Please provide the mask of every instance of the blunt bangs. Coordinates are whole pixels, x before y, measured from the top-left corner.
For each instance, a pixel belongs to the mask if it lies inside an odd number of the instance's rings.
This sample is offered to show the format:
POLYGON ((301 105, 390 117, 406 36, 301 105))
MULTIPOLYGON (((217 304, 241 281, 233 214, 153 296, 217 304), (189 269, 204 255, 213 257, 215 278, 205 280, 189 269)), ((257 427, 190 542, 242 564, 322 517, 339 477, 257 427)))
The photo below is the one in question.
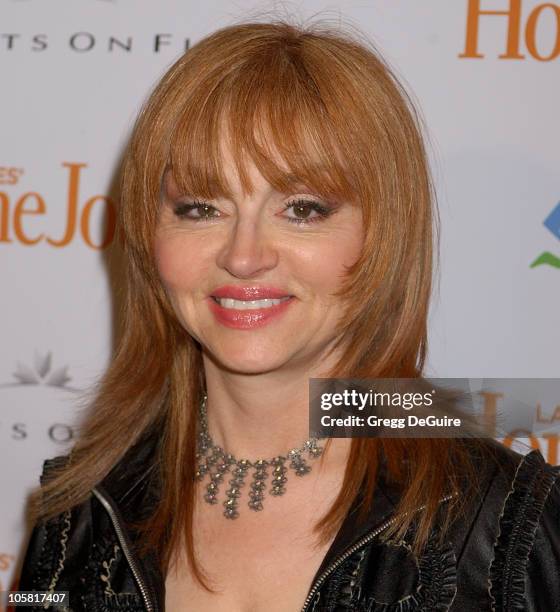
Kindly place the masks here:
MULTIPOLYGON (((340 134, 346 123, 335 115, 341 111, 330 107, 319 93, 317 85, 301 63, 274 50, 269 55, 262 53, 238 69, 225 75, 216 70, 193 89, 189 89, 171 132, 167 165, 182 193, 212 199, 221 197, 231 198, 232 194, 223 172, 223 146, 227 146, 232 156, 244 193, 251 194, 253 189, 248 176, 246 164, 250 159, 263 177, 280 193, 288 193, 302 185, 325 198, 356 203, 358 178, 353 176, 351 164, 352 155, 344 150, 344 142, 349 140, 349 134, 340 134)), ((325 76, 315 71, 314 76, 325 76)))

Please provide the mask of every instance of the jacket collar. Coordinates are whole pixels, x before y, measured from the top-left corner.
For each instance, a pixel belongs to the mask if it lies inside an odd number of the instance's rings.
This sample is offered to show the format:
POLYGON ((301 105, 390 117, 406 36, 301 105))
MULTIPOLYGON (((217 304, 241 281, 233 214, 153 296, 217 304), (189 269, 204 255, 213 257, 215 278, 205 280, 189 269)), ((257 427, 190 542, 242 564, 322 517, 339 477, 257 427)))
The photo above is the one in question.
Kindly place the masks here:
MULTIPOLYGON (((125 531, 155 600, 158 609, 163 609, 165 596, 165 582, 160 569, 160 560, 154 555, 142 558, 136 553, 140 535, 126 523, 132 523, 145 518, 155 509, 159 494, 157 462, 157 453, 159 446, 160 432, 156 430, 143 439, 130 450, 103 481, 98 488, 108 496, 124 523, 125 531)), ((399 488, 388 481, 383 461, 380 468, 372 506, 363 521, 358 521, 360 507, 363 497, 361 489, 351 506, 311 583, 314 584, 327 568, 347 550, 393 517, 400 497, 399 488)), ((454 537, 459 555, 474 516, 477 514, 483 496, 482 492, 486 491, 496 472, 496 467, 492 462, 480 461, 479 472, 482 496, 473 501, 472 512, 469 520, 462 521, 454 537)), ((495 448, 502 446, 494 443, 495 448)))

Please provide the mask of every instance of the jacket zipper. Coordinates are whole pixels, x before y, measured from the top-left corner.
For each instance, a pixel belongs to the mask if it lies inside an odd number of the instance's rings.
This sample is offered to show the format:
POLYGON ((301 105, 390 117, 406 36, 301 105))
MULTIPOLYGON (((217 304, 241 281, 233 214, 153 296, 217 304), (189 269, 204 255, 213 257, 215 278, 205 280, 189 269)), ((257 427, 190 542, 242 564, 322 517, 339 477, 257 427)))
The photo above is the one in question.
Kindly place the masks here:
MULTIPOLYGON (((140 590, 147 610, 151 612, 155 611, 155 604, 150 600, 148 589, 132 554, 124 537, 122 529, 117 516, 108 500, 95 488, 92 491, 102 504, 108 513, 114 527, 119 542, 140 590)), ((321 574, 314 583, 311 588, 305 601, 301 612, 307 612, 311 601, 328 576, 335 570, 349 557, 359 549, 367 544, 396 521, 398 517, 396 515, 364 536, 333 561, 321 574)), ((449 500, 457 494, 451 494, 440 499, 439 504, 443 503, 449 500)), ((414 510, 414 512, 422 510, 424 505, 414 510)))
POLYGON ((101 503, 107 512, 110 518, 122 549, 139 588, 146 608, 148 612, 155 612, 156 606, 151 600, 149 595, 148 588, 142 576, 135 559, 125 539, 122 528, 120 524, 117 516, 110 502, 95 488, 91 490, 101 503))
MULTIPOLYGON (((307 612, 310 603, 313 598, 328 576, 334 571, 347 559, 359 549, 367 544, 374 539, 397 520, 399 516, 395 516, 364 536, 357 542, 349 548, 332 562, 319 576, 312 586, 302 608, 301 612, 307 612)), ((450 494, 439 500, 439 504, 446 502, 457 494, 450 494)), ((422 510, 425 506, 422 506, 412 511, 415 512, 422 510)))

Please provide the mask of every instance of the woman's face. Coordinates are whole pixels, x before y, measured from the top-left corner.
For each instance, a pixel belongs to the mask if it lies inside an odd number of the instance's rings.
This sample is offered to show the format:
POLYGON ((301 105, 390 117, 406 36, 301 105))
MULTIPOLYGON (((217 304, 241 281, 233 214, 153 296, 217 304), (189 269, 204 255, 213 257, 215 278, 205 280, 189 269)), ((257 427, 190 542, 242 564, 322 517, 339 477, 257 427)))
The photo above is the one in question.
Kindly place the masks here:
POLYGON ((221 199, 203 202, 193 194, 180 193, 169 172, 164 178, 161 212, 155 240, 155 252, 159 273, 177 315, 185 328, 221 366, 237 372, 259 373, 281 369, 303 367, 308 370, 321 365, 323 356, 337 338, 335 326, 344 313, 342 301, 330 295, 339 288, 346 268, 357 259, 361 251, 363 235, 361 210, 347 203, 322 200, 301 184, 291 193, 276 192, 251 163, 248 168, 254 191, 251 196, 244 196, 229 152, 224 150, 224 171, 234 194, 233 200, 221 199))

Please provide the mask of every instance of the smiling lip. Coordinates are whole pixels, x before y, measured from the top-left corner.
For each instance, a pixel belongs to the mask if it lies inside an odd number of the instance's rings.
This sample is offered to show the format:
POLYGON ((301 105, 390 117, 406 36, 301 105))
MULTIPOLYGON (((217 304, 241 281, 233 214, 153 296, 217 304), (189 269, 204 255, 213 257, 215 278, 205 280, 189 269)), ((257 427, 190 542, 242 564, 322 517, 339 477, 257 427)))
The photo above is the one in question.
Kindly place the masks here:
POLYGON ((212 292, 211 296, 221 298, 230 298, 238 300, 250 300, 273 299, 278 299, 286 297, 294 297, 286 291, 272 287, 268 287, 248 286, 244 287, 240 286, 222 286, 212 292))
POLYGON ((252 329, 264 326, 281 316, 289 307, 295 297, 282 290, 271 287, 253 287, 223 286, 212 292, 208 299, 209 308, 219 323, 234 329, 252 329), (250 308, 246 309, 226 308, 220 305, 215 298, 230 299, 246 301, 255 301, 267 299, 278 299, 285 298, 281 303, 263 308, 250 308))

